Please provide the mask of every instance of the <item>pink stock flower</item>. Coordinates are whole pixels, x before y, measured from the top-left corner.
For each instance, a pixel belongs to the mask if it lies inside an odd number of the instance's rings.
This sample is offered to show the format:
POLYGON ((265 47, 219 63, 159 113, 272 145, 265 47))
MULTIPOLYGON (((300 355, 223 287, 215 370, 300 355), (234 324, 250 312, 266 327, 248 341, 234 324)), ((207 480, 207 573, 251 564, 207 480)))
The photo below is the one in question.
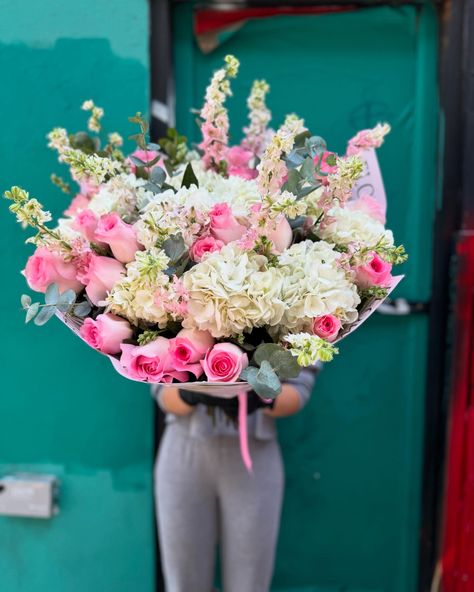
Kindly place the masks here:
POLYGON ((70 289, 79 292, 83 286, 76 278, 76 265, 72 262, 67 262, 58 254, 49 250, 45 247, 38 247, 33 255, 28 258, 23 274, 25 277, 30 288, 38 292, 45 293, 48 286, 53 283, 57 283, 61 293, 70 289))
POLYGON ((80 179, 78 179, 76 175, 72 172, 72 177, 78 184, 80 188, 80 193, 90 198, 95 195, 98 191, 100 186, 90 177, 85 176, 80 179))
POLYGON ((130 378, 141 381, 154 383, 163 382, 171 382, 174 378, 182 383, 188 380, 188 372, 183 372, 175 371, 170 364, 169 351, 169 340, 163 337, 157 337, 154 341, 142 346, 137 346, 129 344, 121 344, 122 354, 120 358, 120 364, 130 378))
MULTIPOLYGON (((159 154, 158 152, 151 150, 146 151, 142 149, 137 149, 129 156, 133 156, 141 160, 142 162, 147 163, 153 161, 159 154)), ((164 161, 162 157, 158 162, 151 166, 150 168, 159 167, 164 168, 164 161)), ((136 173, 137 167, 129 158, 129 160, 132 172, 136 173)))
POLYGON ((142 248, 136 240, 136 232, 132 225, 125 223, 116 212, 111 212, 100 217, 95 233, 96 239, 109 245, 115 258, 122 263, 127 263, 134 260, 136 252, 142 248))
POLYGON ((246 353, 241 350, 238 346, 230 343, 218 343, 211 348, 206 354, 205 359, 200 362, 209 381, 216 382, 232 382, 237 380, 242 370, 248 366, 248 357, 246 353))
POLYGON ((128 321, 118 316, 108 313, 98 315, 95 320, 91 318, 86 318, 80 330, 80 335, 91 347, 100 351, 106 354, 115 354, 120 352, 122 342, 132 337, 133 333, 132 329, 128 321))
POLYGON ((266 232, 267 238, 273 242, 275 251, 278 253, 282 253, 284 250, 290 246, 293 238, 293 233, 290 225, 285 216, 281 215, 276 223, 273 228, 266 232))
POLYGON ((203 138, 202 142, 199 144, 199 148, 204 152, 202 159, 204 165, 206 169, 211 168, 215 168, 222 161, 226 160, 227 148, 227 141, 228 123, 222 121, 220 126, 209 121, 205 121, 201 126, 201 130, 203 138))
POLYGON ((210 226, 211 234, 217 239, 226 244, 240 238, 245 232, 246 228, 240 224, 233 215, 230 206, 225 202, 215 204, 209 213, 210 217, 210 226))
POLYGON ((83 267, 78 274, 78 278, 86 285, 86 291, 87 295, 93 304, 97 305, 106 298, 108 292, 113 288, 114 284, 122 279, 126 271, 124 265, 112 257, 99 256, 91 252, 83 263, 83 267))
POLYGON ((224 242, 216 239, 212 236, 208 236, 206 237, 202 237, 197 239, 190 249, 189 253, 192 260, 196 262, 200 262, 202 258, 206 253, 211 253, 219 250, 224 246, 224 242))
POLYGON ((209 332, 190 329, 182 329, 174 339, 170 340, 170 346, 169 351, 171 364, 177 371, 188 371, 193 373, 197 379, 203 373, 203 368, 199 362, 203 359, 207 351, 214 344, 214 340, 209 332))
POLYGON ((72 227, 79 232, 90 242, 96 242, 95 232, 97 227, 99 218, 92 210, 88 209, 82 209, 75 217, 72 227))
POLYGON ((370 260, 365 264, 355 268, 357 285, 361 288, 366 288, 372 286, 379 286, 383 287, 388 286, 391 278, 391 273, 392 265, 381 259, 377 253, 373 252, 371 255, 370 260))
POLYGON ((335 340, 341 328, 341 322, 338 318, 331 314, 320 316, 313 319, 312 326, 312 330, 313 334, 318 336, 330 342, 335 340))
POLYGON ((238 176, 248 180, 256 178, 258 173, 256 169, 250 168, 249 163, 254 156, 252 152, 240 146, 233 146, 227 150, 228 174, 231 176, 238 176))
POLYGON ((362 194, 358 199, 351 201, 347 202, 346 207, 351 210, 358 210, 363 212, 377 220, 383 224, 387 223, 386 222, 386 214, 385 207, 379 202, 370 195, 368 194, 362 194))
POLYGON ((77 215, 80 211, 87 208, 89 204, 89 199, 86 194, 78 193, 72 200, 68 208, 62 213, 66 216, 73 217, 77 215))

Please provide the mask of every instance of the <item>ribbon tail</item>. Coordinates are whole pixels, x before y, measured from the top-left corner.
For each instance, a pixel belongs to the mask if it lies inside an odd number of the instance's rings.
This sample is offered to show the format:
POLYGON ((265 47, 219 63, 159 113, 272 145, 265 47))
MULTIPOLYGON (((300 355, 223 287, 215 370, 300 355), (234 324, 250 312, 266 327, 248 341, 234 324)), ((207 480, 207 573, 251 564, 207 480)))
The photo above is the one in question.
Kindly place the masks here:
POLYGON ((239 406, 238 410, 239 430, 240 449, 243 462, 248 472, 252 472, 252 461, 250 456, 248 444, 247 421, 247 393, 243 391, 238 394, 238 400, 239 406))

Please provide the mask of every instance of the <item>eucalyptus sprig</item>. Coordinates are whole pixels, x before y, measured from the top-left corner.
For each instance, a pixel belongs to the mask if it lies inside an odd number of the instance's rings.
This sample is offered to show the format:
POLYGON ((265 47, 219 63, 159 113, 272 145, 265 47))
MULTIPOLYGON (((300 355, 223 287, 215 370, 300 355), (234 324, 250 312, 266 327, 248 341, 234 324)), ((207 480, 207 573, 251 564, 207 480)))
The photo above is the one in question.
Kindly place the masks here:
POLYGON ((30 296, 26 294, 21 295, 21 306, 26 311, 25 324, 34 319, 34 323, 39 326, 44 325, 57 312, 81 318, 87 316, 91 310, 91 304, 86 300, 79 302, 76 301, 77 295, 74 290, 67 290, 60 294, 59 285, 53 282, 47 288, 45 294, 45 303, 33 302, 30 296))

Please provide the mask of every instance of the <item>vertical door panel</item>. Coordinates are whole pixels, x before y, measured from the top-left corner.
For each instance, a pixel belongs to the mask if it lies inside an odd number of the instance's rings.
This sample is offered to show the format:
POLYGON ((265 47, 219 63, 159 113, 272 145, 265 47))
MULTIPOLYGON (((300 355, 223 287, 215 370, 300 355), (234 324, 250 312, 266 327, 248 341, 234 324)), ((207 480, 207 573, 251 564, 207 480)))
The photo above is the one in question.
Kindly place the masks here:
MULTIPOLYGON (((427 341, 427 319, 421 316, 383 317, 378 315, 341 345, 341 355, 324 370, 308 407, 296 417, 279 422, 280 439, 284 450, 287 481, 286 497, 274 583, 275 591, 342 590, 405 592, 416 590, 424 387, 427 341)), ((411 257, 402 269, 407 276, 397 293, 411 299, 429 300, 431 265, 432 220, 436 201, 436 152, 438 112, 436 78, 437 48, 437 16, 429 7, 373 8, 340 14, 282 17, 248 21, 211 54, 203 55, 192 40, 192 9, 188 3, 175 8, 175 56, 178 127, 194 139, 198 137, 188 106, 199 107, 211 71, 221 65, 224 54, 233 53, 242 61, 239 77, 233 84, 234 96, 229 102, 233 139, 238 143, 246 117, 245 99, 253 79, 265 77, 272 87, 268 101, 274 114, 273 125, 277 128, 288 111, 304 117, 311 130, 329 140, 331 148, 342 151, 348 138, 360 129, 388 120, 394 129, 379 152, 389 200, 388 221, 398 241, 404 243, 411 257)))
MULTIPOLYGON (((0 589, 10 592, 80 591, 151 592, 154 584, 154 541, 152 497, 153 405, 146 388, 117 376, 108 361, 89 349, 54 319, 44 328, 24 324, 18 297, 28 289, 20 272, 33 248, 22 244, 27 235, 8 212, 5 199, 0 214, 2 266, 2 288, 0 292, 2 317, 0 362, 2 378, 0 401, 0 476, 20 471, 53 474, 60 479, 59 514, 50 520, 0 517, 0 589)), ((26 188, 57 216, 70 200, 49 182, 50 171, 66 176, 67 170, 57 165, 55 155, 46 148, 46 134, 53 126, 63 126, 72 131, 85 128, 87 115, 79 110, 83 100, 92 98, 105 109, 104 127, 107 132, 118 130, 126 136, 133 131, 126 118, 137 110, 148 110, 147 5, 144 0, 132 4, 119 0, 112 8, 109 2, 94 0, 65 5, 58 0, 42 3, 27 1, 19 4, 8 0, 2 6, 0 33, 1 107, 3 126, 0 142, 0 178, 2 191, 15 183, 26 188)))

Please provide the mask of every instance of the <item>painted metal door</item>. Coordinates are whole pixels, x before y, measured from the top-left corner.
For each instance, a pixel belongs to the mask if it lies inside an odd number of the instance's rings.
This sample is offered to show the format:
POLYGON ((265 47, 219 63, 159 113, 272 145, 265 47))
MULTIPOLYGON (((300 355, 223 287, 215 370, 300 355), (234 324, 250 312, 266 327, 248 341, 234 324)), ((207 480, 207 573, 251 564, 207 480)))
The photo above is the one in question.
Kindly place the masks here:
MULTIPOLYGON (((0 589, 6 592, 131 592, 151 592, 154 588, 154 521, 152 500, 153 406, 147 389, 120 378, 106 360, 95 354, 54 320, 44 328, 24 324, 18 298, 27 286, 19 272, 32 248, 21 245, 25 237, 4 202, 0 214, 2 267, 1 314, 0 477, 22 471, 56 475, 60 481, 59 514, 49 520, 0 517, 0 589)), ((54 125, 84 130, 86 118, 79 105, 90 97, 106 109, 105 129, 131 131, 126 118, 137 110, 147 111, 148 87, 147 3, 143 0, 131 4, 121 0, 112 4, 101 0, 90 0, 65 6, 58 0, 44 4, 27 0, 21 3, 7 1, 1 2, 0 51, 2 133, 0 137, 0 178, 2 191, 13 184, 21 184, 57 215, 65 208, 68 199, 49 182, 49 173, 65 174, 46 147, 46 134, 54 125)))
MULTIPOLYGON (((324 370, 308 407, 299 416, 279 422, 286 469, 286 496, 273 590, 281 592, 409 592, 416 591, 425 370, 427 346, 427 320, 424 316, 386 317, 377 315, 342 345, 339 357, 324 370)), ((189 106, 199 107, 211 71, 220 66, 224 54, 233 53, 241 60, 240 75, 233 85, 234 97, 229 101, 233 138, 238 142, 246 117, 245 99, 253 79, 266 77, 272 88, 269 100, 277 126, 289 110, 303 117, 312 131, 330 140, 332 149, 344 150, 346 140, 359 129, 387 120, 394 129, 379 153, 389 199, 388 223, 411 256, 403 271, 408 275, 397 293, 413 300, 428 301, 430 296, 432 226, 437 190, 437 16, 429 6, 363 9, 337 14, 281 16, 246 21, 226 32, 215 50, 204 56, 194 41, 192 5, 179 3, 174 14, 174 58, 176 71, 177 127, 196 141, 197 134, 189 106)))

